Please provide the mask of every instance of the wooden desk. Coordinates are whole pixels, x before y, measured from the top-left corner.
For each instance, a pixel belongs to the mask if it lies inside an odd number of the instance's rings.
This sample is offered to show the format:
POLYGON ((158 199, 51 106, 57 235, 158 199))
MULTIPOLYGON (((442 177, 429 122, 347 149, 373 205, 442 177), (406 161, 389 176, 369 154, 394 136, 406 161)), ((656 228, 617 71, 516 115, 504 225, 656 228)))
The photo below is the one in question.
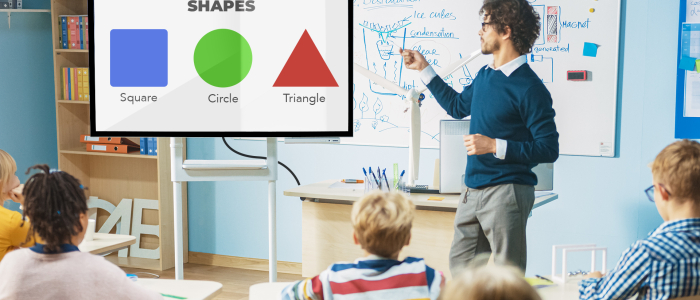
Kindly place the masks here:
POLYGON ((88 252, 97 255, 102 255, 123 249, 131 245, 135 244, 135 238, 134 236, 118 234, 94 233, 92 241, 83 241, 79 246, 79 250, 82 252, 88 252))
MULTIPOLYGON (((352 204, 364 195, 364 189, 357 190, 328 187, 339 180, 328 180, 283 191, 285 196, 301 197, 306 199, 302 204, 302 276, 307 277, 315 276, 333 263, 340 261, 353 261, 363 255, 361 248, 353 243, 350 219, 352 204)), ((459 199, 459 194, 424 194, 414 193, 409 196, 417 208, 412 228, 411 244, 403 249, 399 259, 409 256, 424 258, 428 265, 442 272, 447 278, 451 279, 449 268, 449 252, 454 233, 453 224, 459 199), (445 197, 443 201, 432 201, 426 200, 432 196, 445 197)), ((536 198, 533 209, 557 199, 557 193, 536 198)))
MULTIPOLYGON (((161 293, 181 297, 185 297, 189 300, 205 300, 212 299, 221 292, 222 284, 218 282, 209 281, 187 280, 161 279, 143 279, 139 278, 136 283, 148 289, 161 293)), ((175 298, 164 297, 164 300, 175 298)))

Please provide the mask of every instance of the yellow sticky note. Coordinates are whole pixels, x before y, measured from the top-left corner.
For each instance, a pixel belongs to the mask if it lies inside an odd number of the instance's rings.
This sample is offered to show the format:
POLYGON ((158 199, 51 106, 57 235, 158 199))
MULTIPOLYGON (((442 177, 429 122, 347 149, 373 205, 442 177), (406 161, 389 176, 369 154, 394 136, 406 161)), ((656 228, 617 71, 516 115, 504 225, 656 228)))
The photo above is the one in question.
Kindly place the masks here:
POLYGON ((428 200, 437 201, 445 200, 444 199, 444 197, 443 197, 432 196, 428 198, 428 200))

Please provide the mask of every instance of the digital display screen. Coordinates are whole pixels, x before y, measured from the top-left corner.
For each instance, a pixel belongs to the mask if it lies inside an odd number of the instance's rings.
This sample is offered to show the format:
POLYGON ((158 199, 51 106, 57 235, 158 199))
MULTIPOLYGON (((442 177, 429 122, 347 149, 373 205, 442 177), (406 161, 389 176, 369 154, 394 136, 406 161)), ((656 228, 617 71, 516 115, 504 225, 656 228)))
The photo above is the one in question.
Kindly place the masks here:
POLYGON ((351 2, 324 0, 305 0, 302 5, 298 1, 278 0, 204 0, 183 1, 161 0, 89 0, 89 31, 90 65, 91 134, 99 136, 290 136, 352 136, 352 94, 350 42, 351 2))

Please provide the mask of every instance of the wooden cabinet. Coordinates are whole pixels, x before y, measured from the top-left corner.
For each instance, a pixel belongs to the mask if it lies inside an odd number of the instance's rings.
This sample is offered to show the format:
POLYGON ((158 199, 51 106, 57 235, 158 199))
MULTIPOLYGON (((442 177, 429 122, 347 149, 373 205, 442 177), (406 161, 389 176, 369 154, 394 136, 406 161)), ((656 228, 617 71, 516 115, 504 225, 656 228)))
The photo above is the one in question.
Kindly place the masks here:
MULTIPOLYGON (((159 210, 144 210, 142 224, 159 225, 160 236, 148 235, 141 235, 141 248, 160 249, 160 259, 148 259, 131 257, 121 258, 117 257, 117 252, 105 257, 119 266, 156 270, 164 270, 174 267, 173 198, 173 190, 170 178, 170 150, 168 138, 158 138, 158 156, 142 155, 138 153, 124 154, 87 152, 85 145, 79 141, 81 134, 90 134, 90 102, 63 99, 62 78, 62 68, 67 67, 80 67, 89 68, 90 50, 70 49, 62 49, 58 39, 62 32, 59 22, 61 15, 88 15, 88 0, 52 0, 51 7, 56 106, 58 156, 59 168, 77 177, 87 189, 87 194, 108 201, 116 206, 124 198, 132 199, 136 198, 159 200, 159 210)), ((98 210, 97 229, 108 217, 107 212, 98 210)), ((139 137, 133 137, 132 141, 139 143, 139 137)), ((185 251, 185 261, 187 261, 187 252, 185 251)))

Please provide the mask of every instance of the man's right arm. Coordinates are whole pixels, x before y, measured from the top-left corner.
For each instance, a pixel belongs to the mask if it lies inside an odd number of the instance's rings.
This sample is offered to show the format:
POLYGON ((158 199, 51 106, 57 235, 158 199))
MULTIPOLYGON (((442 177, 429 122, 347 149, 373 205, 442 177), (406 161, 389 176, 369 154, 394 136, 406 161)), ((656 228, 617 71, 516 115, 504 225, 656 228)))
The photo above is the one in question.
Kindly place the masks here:
POLYGON ((457 119, 461 119, 467 116, 471 115, 471 104, 473 93, 472 85, 466 86, 462 93, 458 93, 438 76, 420 52, 413 50, 400 49, 404 65, 408 69, 416 70, 420 71, 420 75, 421 79, 431 92, 443 109, 451 116, 457 119))
POLYGON ((428 66, 420 72, 421 79, 428 88, 442 108, 451 116, 456 119, 461 119, 467 116, 471 115, 471 104, 473 96, 473 90, 472 85, 466 86, 463 91, 459 93, 441 79, 435 72, 431 66, 428 66))

